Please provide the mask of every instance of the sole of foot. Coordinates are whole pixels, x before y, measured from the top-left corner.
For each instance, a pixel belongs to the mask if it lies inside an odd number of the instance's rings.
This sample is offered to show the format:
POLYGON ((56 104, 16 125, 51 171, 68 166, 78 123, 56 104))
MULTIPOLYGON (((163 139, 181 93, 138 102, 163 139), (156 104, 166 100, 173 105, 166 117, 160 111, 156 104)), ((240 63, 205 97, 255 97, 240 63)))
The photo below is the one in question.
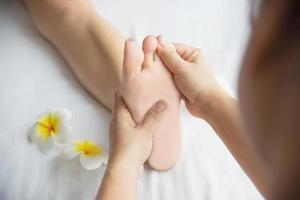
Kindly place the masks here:
POLYGON ((178 159, 181 151, 180 109, 180 95, 171 74, 160 59, 156 52, 158 43, 156 38, 152 36, 147 36, 143 42, 143 46, 141 49, 136 42, 132 40, 127 40, 125 46, 123 73, 123 79, 121 83, 120 91, 136 122, 141 122, 143 119, 145 114, 153 104, 160 100, 164 100, 168 106, 163 116, 153 137, 153 145, 152 152, 148 160, 148 163, 150 167, 156 170, 163 171, 173 167, 178 159))

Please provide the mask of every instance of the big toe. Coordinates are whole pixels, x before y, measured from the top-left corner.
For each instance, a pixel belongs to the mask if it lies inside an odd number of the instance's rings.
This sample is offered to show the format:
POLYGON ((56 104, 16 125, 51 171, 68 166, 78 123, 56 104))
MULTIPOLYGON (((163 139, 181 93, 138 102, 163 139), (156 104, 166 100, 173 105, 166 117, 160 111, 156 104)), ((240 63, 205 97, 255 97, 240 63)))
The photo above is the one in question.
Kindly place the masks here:
POLYGON ((144 62, 143 67, 148 67, 152 65, 155 59, 156 55, 156 51, 158 44, 156 37, 152 36, 148 36, 144 39, 143 44, 144 58, 144 62))
POLYGON ((128 39, 125 43, 124 57, 123 66, 123 74, 126 78, 127 77, 140 71, 142 67, 144 60, 144 55, 143 51, 139 46, 134 40, 128 39))

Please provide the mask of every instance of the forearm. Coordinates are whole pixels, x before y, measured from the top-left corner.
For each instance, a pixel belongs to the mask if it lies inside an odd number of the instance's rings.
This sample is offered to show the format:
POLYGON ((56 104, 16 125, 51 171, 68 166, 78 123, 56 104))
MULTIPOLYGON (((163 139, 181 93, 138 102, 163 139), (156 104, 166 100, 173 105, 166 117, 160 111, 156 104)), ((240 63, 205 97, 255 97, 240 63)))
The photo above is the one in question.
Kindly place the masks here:
POLYGON ((266 183, 265 172, 261 161, 260 163, 259 157, 246 133, 242 120, 238 104, 238 102, 223 91, 219 91, 210 103, 208 107, 209 113, 208 111, 205 119, 213 128, 246 173, 261 192, 265 194, 266 183))
POLYGON ((97 197, 97 200, 118 200, 122 199, 127 200, 137 200, 137 193, 138 175, 137 168, 133 166, 130 164, 126 164, 119 162, 110 161, 108 165, 97 197))

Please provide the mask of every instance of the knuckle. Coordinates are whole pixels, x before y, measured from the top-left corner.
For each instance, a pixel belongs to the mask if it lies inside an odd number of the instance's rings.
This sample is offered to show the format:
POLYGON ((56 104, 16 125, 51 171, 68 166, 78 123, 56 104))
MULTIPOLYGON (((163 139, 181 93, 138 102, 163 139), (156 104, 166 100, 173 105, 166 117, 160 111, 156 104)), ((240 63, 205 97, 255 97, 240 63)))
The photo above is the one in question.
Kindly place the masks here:
POLYGON ((157 117, 157 113, 156 112, 152 110, 153 111, 151 111, 147 113, 147 117, 148 119, 155 120, 157 117))
POLYGON ((193 50, 190 55, 190 59, 193 61, 199 56, 199 52, 197 50, 193 50))
POLYGON ((186 50, 182 56, 184 60, 191 61, 193 61, 195 57, 199 54, 199 51, 196 49, 190 49, 186 50))
POLYGON ((163 58, 168 61, 168 60, 172 59, 173 56, 175 52, 173 48, 169 47, 165 47, 167 48, 163 49, 163 58))
POLYGON ((197 48, 191 48, 193 47, 186 49, 182 55, 181 55, 183 59, 189 62, 194 62, 198 59, 202 58, 203 54, 201 49, 197 48))

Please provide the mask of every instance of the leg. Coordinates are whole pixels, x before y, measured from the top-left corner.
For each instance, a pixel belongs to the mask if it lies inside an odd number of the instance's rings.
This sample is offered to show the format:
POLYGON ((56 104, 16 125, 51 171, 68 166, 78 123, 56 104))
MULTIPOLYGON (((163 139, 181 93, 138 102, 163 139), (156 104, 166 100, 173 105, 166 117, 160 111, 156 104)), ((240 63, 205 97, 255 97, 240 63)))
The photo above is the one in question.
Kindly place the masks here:
POLYGON ((96 12, 92 7, 89 0, 24 0, 36 25, 39 30, 60 52, 69 64, 73 72, 85 88, 98 100, 111 110, 113 102, 113 94, 117 89, 121 78, 121 74, 123 58, 124 43, 125 41, 123 36, 99 15, 96 12))
MULTIPOLYGON (((122 67, 124 47, 125 41, 121 34, 116 30, 100 16, 95 11, 88 0, 25 0, 34 21, 40 31, 62 54, 79 80, 87 90, 108 108, 111 109, 113 104, 113 94, 118 88, 122 78, 122 67)), ((153 168, 160 170, 164 170, 173 166, 177 160, 180 150, 179 103, 180 99, 179 94, 173 81, 171 75, 163 65, 155 53, 157 45, 156 39, 151 38, 145 40, 143 47, 145 55, 145 62, 136 62, 136 58, 140 56, 144 56, 143 51, 135 53, 137 49, 132 46, 126 49, 125 55, 127 56, 124 67, 123 95, 136 121, 142 118, 150 105, 163 98, 169 104, 169 110, 166 114, 153 138, 153 144, 152 153, 148 161, 153 168), (138 75, 141 82, 137 81, 130 84, 125 80, 132 74, 124 72, 130 67, 138 68, 142 66, 149 69, 149 73, 144 72, 145 76, 138 75), (137 92, 132 93, 137 85, 144 81, 149 81, 137 92), (153 79, 156 84, 148 85, 153 79), (156 62, 149 59, 156 57, 156 62), (143 101, 145 97, 148 98, 146 102, 143 101)))

